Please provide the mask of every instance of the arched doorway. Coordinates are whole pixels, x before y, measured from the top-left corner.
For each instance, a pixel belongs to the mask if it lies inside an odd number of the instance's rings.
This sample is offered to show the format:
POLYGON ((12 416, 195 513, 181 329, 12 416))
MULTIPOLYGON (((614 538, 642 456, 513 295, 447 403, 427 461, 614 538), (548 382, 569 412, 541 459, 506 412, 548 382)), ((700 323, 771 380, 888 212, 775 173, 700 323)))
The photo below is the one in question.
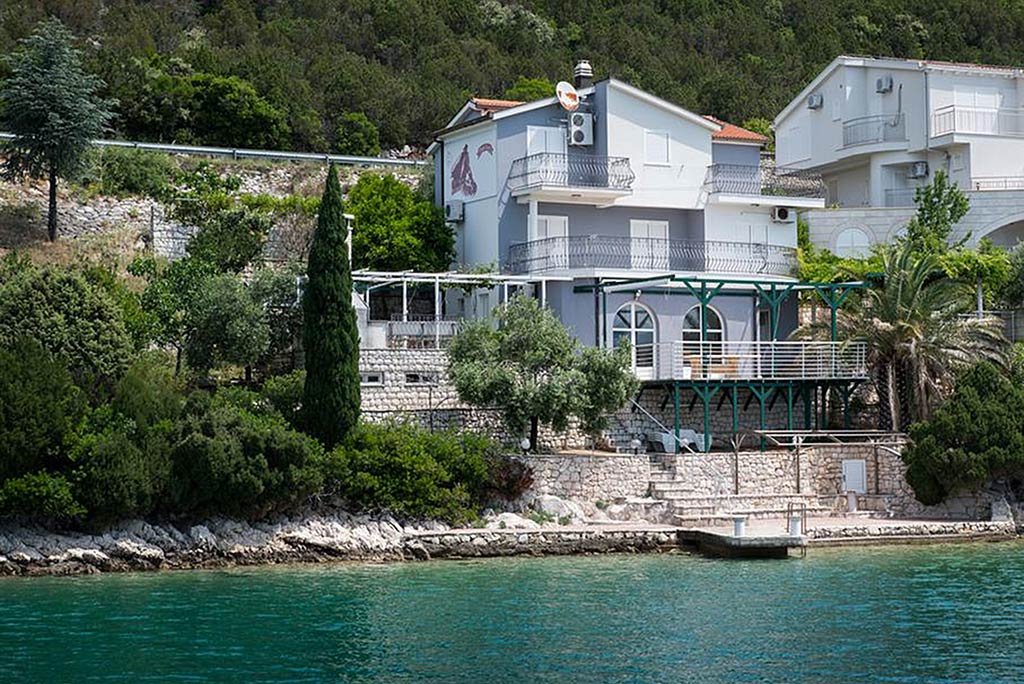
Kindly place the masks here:
POLYGON ((612 338, 613 346, 617 347, 627 341, 630 346, 633 372, 641 379, 652 379, 654 375, 654 363, 656 335, 656 323, 653 313, 646 306, 634 300, 617 309, 612 326, 612 338))

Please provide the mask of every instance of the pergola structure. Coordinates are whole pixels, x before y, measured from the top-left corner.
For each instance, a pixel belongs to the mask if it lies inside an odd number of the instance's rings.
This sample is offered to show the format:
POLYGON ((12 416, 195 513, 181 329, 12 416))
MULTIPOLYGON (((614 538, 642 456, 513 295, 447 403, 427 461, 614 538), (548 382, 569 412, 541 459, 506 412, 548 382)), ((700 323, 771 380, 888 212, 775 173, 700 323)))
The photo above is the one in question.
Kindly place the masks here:
POLYGON ((522 288, 528 285, 538 285, 542 305, 546 305, 548 282, 572 280, 567 277, 509 275, 494 273, 469 273, 454 271, 441 272, 385 271, 373 271, 362 269, 352 272, 353 285, 356 290, 365 294, 367 308, 370 303, 370 296, 373 291, 400 287, 402 294, 402 322, 408 321, 409 313, 409 285, 433 285, 434 299, 435 344, 439 345, 440 325, 442 318, 442 291, 452 287, 500 288, 502 293, 501 302, 508 302, 510 288, 522 288))
MULTIPOLYGON (((781 399, 786 404, 786 430, 794 430, 797 422, 795 408, 802 403, 802 421, 805 431, 824 424, 827 418, 826 395, 833 388, 841 397, 845 427, 849 426, 849 400, 853 390, 867 378, 863 346, 858 343, 845 343, 837 340, 837 311, 851 292, 868 287, 864 282, 829 283, 750 279, 668 274, 640 279, 618 279, 574 286, 576 292, 594 292, 600 295, 602 312, 599 335, 602 345, 607 345, 607 293, 635 291, 639 294, 681 295, 695 298, 701 308, 701 340, 705 340, 708 305, 717 297, 757 297, 769 309, 771 342, 754 347, 756 355, 771 353, 771 362, 767 373, 756 358, 756 372, 704 373, 694 377, 659 377, 643 382, 635 406, 646 389, 660 387, 667 390, 662 409, 671 398, 674 406, 674 433, 678 450, 680 439, 682 394, 691 391, 690 411, 699 400, 703 409, 704 451, 711 449, 710 418, 713 400, 717 397, 717 411, 728 401, 731 409, 733 434, 739 433, 739 401, 741 392, 746 391, 744 411, 754 399, 758 402, 760 431, 767 430, 767 415, 781 399), (790 296, 800 292, 814 292, 830 309, 830 343, 810 343, 784 349, 789 367, 780 369, 773 364, 778 349, 795 343, 778 341, 779 310, 790 296), (792 363, 806 354, 815 354, 815 363, 792 363), (822 346, 827 344, 825 362, 821 364, 822 346)), ((707 369, 712 362, 713 345, 700 344, 700 367, 707 369)))

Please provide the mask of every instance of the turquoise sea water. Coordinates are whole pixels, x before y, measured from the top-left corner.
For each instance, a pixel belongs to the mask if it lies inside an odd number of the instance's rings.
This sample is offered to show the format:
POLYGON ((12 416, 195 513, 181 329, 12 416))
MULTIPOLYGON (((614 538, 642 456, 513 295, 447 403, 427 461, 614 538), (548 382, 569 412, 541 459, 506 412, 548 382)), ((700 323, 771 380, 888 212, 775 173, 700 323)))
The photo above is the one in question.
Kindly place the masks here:
POLYGON ((0 578, 0 682, 28 682, 578 682, 995 683, 1024 682, 1024 544, 1008 543, 930 547, 826 550, 788 561, 714 561, 686 555, 546 558, 414 564, 305 566, 62 578, 0 578))

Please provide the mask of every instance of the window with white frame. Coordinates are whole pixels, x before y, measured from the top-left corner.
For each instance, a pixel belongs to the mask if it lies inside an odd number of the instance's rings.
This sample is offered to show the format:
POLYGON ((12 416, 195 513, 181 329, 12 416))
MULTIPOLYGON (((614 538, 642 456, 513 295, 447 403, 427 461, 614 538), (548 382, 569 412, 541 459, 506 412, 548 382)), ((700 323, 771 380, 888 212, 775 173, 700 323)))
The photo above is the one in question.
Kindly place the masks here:
POLYGON ((641 377, 651 377, 653 373, 656 336, 655 318, 649 308, 633 300, 618 309, 613 320, 612 329, 612 341, 615 348, 627 343, 630 345, 633 370, 641 377))
POLYGON ((381 371, 364 371, 360 373, 361 386, 383 386, 384 382, 384 373, 381 371))
POLYGON ((670 161, 669 144, 669 135, 666 131, 645 130, 645 163, 652 165, 669 165, 670 161))

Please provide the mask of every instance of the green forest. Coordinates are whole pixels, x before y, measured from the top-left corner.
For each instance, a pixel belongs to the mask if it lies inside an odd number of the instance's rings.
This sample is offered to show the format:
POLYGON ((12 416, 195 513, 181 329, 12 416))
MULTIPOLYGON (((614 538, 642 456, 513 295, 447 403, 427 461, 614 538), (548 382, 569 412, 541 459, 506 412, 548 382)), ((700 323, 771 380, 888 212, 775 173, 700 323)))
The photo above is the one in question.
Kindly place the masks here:
POLYGON ((970 0, 553 0, 151 0, 5 0, 0 5, 0 52, 10 52, 47 14, 59 17, 78 37, 91 70, 105 80, 105 96, 116 101, 112 134, 133 139, 361 153, 410 144, 423 146, 470 95, 522 97, 545 91, 549 83, 569 77, 575 58, 590 58, 598 77, 614 75, 693 110, 735 121, 772 117, 813 75, 838 54, 849 53, 1011 64, 1024 62, 1024 2, 1007 0, 970 0))

